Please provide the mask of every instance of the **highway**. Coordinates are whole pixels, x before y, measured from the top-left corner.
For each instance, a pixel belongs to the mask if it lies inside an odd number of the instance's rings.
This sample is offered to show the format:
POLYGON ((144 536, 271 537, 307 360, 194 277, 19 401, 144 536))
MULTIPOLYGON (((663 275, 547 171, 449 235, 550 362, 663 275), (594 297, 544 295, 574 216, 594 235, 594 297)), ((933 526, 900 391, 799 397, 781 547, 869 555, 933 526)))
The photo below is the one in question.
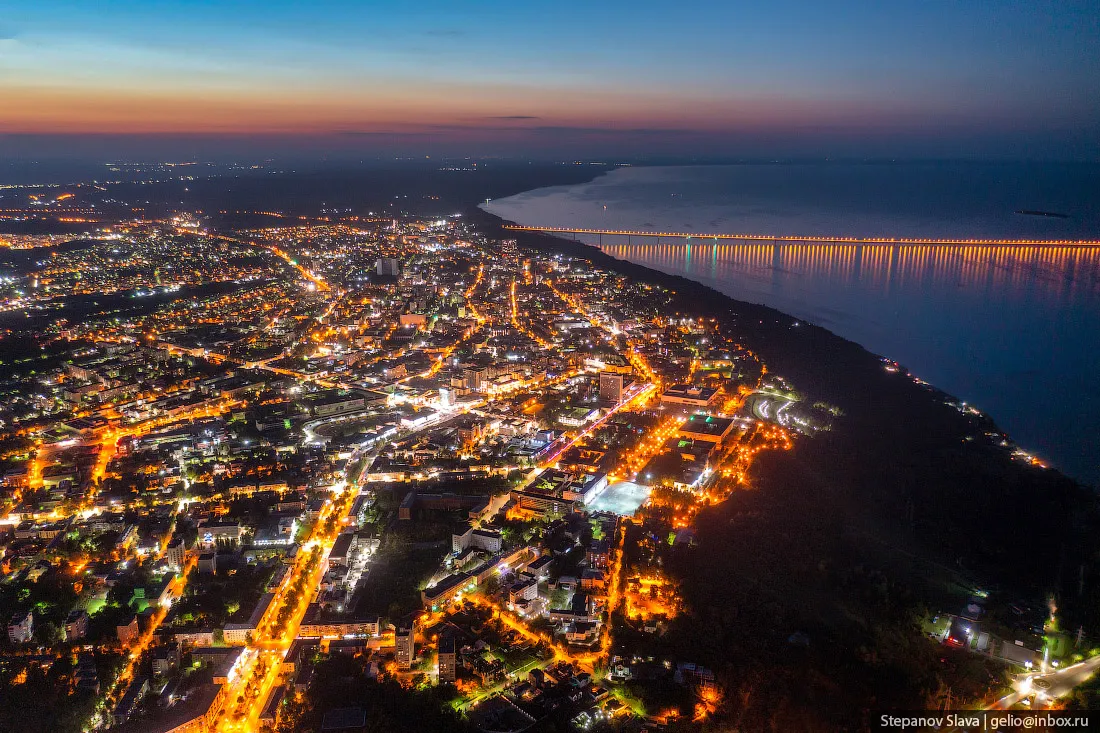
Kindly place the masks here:
POLYGON ((322 278, 298 263, 295 258, 277 246, 246 239, 239 238, 213 232, 209 232, 180 227, 176 227, 176 232, 184 234, 205 236, 209 238, 265 249, 281 259, 293 268, 298 271, 300 275, 319 291, 324 292, 332 290, 329 284, 322 278))

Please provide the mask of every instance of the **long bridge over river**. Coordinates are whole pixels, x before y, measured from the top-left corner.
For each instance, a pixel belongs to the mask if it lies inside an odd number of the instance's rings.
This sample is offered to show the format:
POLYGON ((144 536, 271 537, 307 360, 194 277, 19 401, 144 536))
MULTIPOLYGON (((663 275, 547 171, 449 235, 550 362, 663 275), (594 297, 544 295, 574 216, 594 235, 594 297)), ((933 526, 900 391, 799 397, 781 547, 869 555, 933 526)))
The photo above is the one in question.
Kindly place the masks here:
POLYGON ((632 244, 634 239, 656 239, 659 245, 661 239, 709 242, 732 240, 755 244, 763 243, 776 245, 839 244, 870 246, 896 246, 900 245, 966 247, 982 246, 987 247, 1065 247, 1100 248, 1100 240, 1040 240, 1018 239, 943 239, 927 238, 816 236, 681 232, 662 232, 643 230, 624 230, 504 225, 506 230, 572 235, 575 240, 578 235, 596 236, 602 246, 604 236, 625 238, 627 244, 632 244))

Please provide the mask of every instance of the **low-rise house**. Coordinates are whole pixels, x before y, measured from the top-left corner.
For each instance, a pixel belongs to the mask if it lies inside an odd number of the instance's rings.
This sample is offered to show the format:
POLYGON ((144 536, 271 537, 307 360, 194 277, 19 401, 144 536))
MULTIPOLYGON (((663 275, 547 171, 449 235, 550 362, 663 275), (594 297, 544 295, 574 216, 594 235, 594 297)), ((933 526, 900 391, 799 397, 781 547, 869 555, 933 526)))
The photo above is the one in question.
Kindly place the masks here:
POLYGON ((140 631, 137 615, 132 615, 127 622, 116 627, 116 632, 119 642, 124 646, 128 646, 134 643, 138 638, 140 631))

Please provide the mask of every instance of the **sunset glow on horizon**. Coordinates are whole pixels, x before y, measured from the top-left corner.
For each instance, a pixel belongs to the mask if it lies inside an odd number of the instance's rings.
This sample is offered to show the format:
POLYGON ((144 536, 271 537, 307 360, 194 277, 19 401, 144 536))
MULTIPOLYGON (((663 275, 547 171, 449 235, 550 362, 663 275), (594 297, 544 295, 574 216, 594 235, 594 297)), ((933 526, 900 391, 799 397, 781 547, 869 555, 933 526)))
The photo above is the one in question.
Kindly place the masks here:
POLYGON ((137 7, 113 1, 96 6, 77 2, 14 3, 0 23, 0 135, 284 135, 328 139, 354 148, 392 137, 523 145, 606 136, 640 138, 657 133, 695 148, 764 139, 772 142, 925 136, 940 141, 964 143, 979 132, 1000 140, 1039 139, 1053 130, 1068 134, 1071 151, 1100 126, 1094 87, 1098 62, 1088 49, 1100 33, 1085 4, 1064 3, 1052 9, 935 7, 936 3, 897 4, 853 3, 831 8, 699 4, 673 8, 657 3, 558 4, 539 8, 495 3, 475 16, 442 2, 417 4, 328 2, 301 8, 286 2, 174 2, 137 7))

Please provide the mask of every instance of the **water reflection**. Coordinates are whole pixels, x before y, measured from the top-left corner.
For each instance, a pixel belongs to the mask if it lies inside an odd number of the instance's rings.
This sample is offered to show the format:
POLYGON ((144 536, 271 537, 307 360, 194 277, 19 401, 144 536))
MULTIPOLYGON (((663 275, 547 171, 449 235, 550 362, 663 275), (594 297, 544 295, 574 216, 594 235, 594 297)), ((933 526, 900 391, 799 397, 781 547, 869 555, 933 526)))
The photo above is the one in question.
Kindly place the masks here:
POLYGON ((896 288, 940 286, 995 289, 1025 287, 1036 295, 1062 301, 1100 294, 1100 248, 1053 246, 1036 247, 1018 246, 999 247, 826 245, 694 243, 628 244, 602 244, 602 250, 615 257, 637 262, 676 267, 697 276, 720 280, 767 275, 808 277, 829 285, 855 285, 885 294, 896 288))
POLYGON ((612 256, 690 278, 744 301, 762 303, 822 326, 908 365, 917 375, 985 409, 1024 446, 1090 483, 1100 483, 1100 334, 1100 249, 1062 246, 1022 247, 788 244, 743 244, 694 241, 614 243, 605 236, 602 249, 612 256))

